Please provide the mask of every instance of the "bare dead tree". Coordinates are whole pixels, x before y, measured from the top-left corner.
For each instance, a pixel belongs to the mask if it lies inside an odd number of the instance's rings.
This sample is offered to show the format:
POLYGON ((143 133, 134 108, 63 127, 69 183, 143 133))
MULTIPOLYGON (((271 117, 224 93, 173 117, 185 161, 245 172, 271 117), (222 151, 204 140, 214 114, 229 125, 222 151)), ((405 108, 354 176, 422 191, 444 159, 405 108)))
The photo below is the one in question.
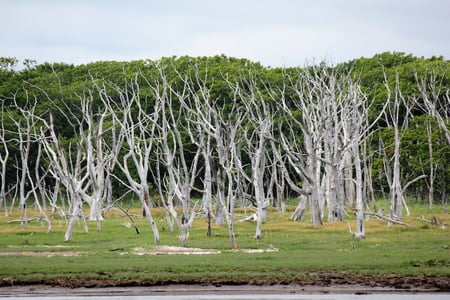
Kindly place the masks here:
POLYGON ((156 156, 155 168, 156 169, 151 171, 154 180, 159 194, 160 200, 159 202, 162 204, 165 210, 165 215, 168 227, 170 232, 174 231, 174 220, 171 214, 170 209, 166 200, 167 195, 166 190, 167 183, 161 172, 161 166, 162 168, 163 164, 161 161, 160 153, 159 152, 156 156))
MULTIPOLYGON (((277 167, 276 173, 278 173, 282 181, 287 183, 290 189, 299 195, 299 201, 297 206, 291 216, 291 220, 296 221, 302 221, 306 211, 307 196, 309 193, 309 191, 299 187, 297 183, 292 179, 287 167, 289 159, 292 163, 292 158, 282 154, 280 143, 276 144, 274 139, 271 139, 271 148, 273 155, 273 165, 277 167)), ((298 168, 294 167, 294 172, 301 178, 305 179, 302 171, 298 168)), ((283 134, 281 137, 281 143, 287 142, 283 134)), ((281 132, 280 128, 278 132, 281 132)), ((271 175, 274 176, 274 173, 271 175)), ((279 194, 277 191, 277 195, 279 194)))
POLYGON ((271 107, 264 100, 257 86, 258 79, 255 74, 251 74, 246 78, 241 78, 241 82, 236 83, 232 88, 246 110, 246 118, 248 122, 244 129, 243 137, 243 141, 245 145, 243 149, 249 162, 251 171, 251 176, 247 175, 241 159, 236 161, 240 164, 236 166, 244 179, 251 184, 253 192, 253 198, 256 205, 256 226, 255 239, 259 241, 262 237, 262 224, 265 219, 270 202, 267 196, 267 188, 265 185, 268 168, 267 151, 272 134, 273 118, 274 114, 271 107))
POLYGON ((166 169, 168 181, 168 205, 170 213, 177 222, 180 242, 182 246, 186 245, 188 240, 190 227, 191 228, 196 214, 197 206, 191 207, 191 195, 197 174, 198 161, 201 155, 201 147, 196 147, 192 150, 194 154, 190 163, 187 158, 187 150, 181 134, 182 126, 188 131, 191 129, 183 122, 189 118, 181 105, 176 116, 173 109, 174 101, 180 101, 181 104, 189 94, 187 81, 181 90, 176 90, 170 87, 167 82, 167 78, 162 68, 160 68, 160 82, 154 86, 154 91, 161 106, 161 115, 159 127, 160 145, 160 149, 162 157, 162 161, 166 169), (176 201, 181 204, 182 210, 181 215, 176 212, 174 202, 176 201))
MULTIPOLYGON (((448 126, 450 123, 450 89, 442 83, 442 78, 439 77, 435 71, 420 77, 416 71, 415 76, 417 87, 419 94, 417 101, 421 103, 423 102, 424 108, 428 115, 436 121, 440 130, 443 132, 447 142, 450 146, 450 130, 448 126)), ((433 143, 431 137, 431 129, 430 120, 427 123, 427 132, 429 151, 429 172, 427 181, 428 193, 429 211, 433 209, 435 187, 435 178, 440 170, 434 161, 433 154, 433 143)), ((442 195, 446 195, 446 191, 443 191, 442 195)))
POLYGON ((351 149, 353 156, 355 175, 356 199, 355 207, 356 213, 356 230, 354 235, 357 239, 361 239, 365 238, 364 215, 363 188, 363 179, 360 148, 361 142, 365 137, 364 130, 365 130, 364 126, 367 118, 367 109, 364 102, 357 91, 357 87, 353 87, 350 91, 356 93, 350 97, 354 102, 350 115, 346 116, 353 121, 352 131, 349 133, 353 136, 351 149))
MULTIPOLYGON (((104 119, 106 115, 106 108, 104 107, 102 112, 98 113, 94 112, 93 106, 94 98, 94 90, 86 90, 84 94, 78 95, 79 105, 73 108, 64 103, 57 105, 54 102, 41 88, 36 87, 44 93, 50 102, 54 104, 57 109, 72 127, 74 132, 80 140, 76 148, 77 154, 82 160, 76 162, 82 165, 56 171, 53 174, 57 184, 62 181, 61 175, 71 177, 68 173, 76 170, 82 173, 77 174, 72 174, 73 178, 68 180, 64 185, 68 190, 71 197, 75 199, 79 197, 90 206, 89 220, 97 222, 97 231, 101 230, 101 221, 103 220, 102 211, 104 207, 106 192, 105 177, 108 165, 111 169, 111 161, 115 162, 114 155, 117 156, 116 152, 104 147, 105 143, 103 135, 107 132, 104 127, 104 119), (82 181, 82 185, 78 188, 76 183, 71 181, 77 181, 76 177, 87 179, 82 181), (87 177, 83 174, 81 174, 86 171, 87 177), (68 189, 68 185, 73 187, 68 189)), ((46 147, 51 147, 56 143, 57 135, 52 124, 47 123, 43 118, 38 118, 45 124, 46 134, 49 134, 51 142, 42 144, 46 147)), ((56 200, 59 190, 59 186, 55 186, 53 197, 53 206, 52 210, 55 210, 56 200)), ((60 154, 68 150, 60 148, 62 152, 56 155, 63 155, 62 160, 67 162, 67 153, 60 154)), ((47 140, 47 137, 40 135, 43 141, 47 140)), ((51 161, 55 159, 55 156, 49 155, 51 161)), ((101 97, 101 90, 98 90, 101 97)), ((69 233, 66 237, 70 237, 69 233)), ((49 149, 46 149, 48 154, 49 149)))
POLYGON ((8 211, 6 203, 6 195, 7 197, 6 188, 6 179, 7 163, 9 158, 8 141, 5 135, 5 131, 4 120, 3 116, 5 115, 4 104, 4 100, 1 103, 1 110, 0 112, 2 116, 0 119, 0 143, 1 147, 0 156, 1 169, 0 176, 0 210, 2 209, 4 204, 5 210, 5 216, 8 216, 8 211))
MULTIPOLYGON (((290 164, 302 179, 302 189, 306 192, 310 206, 311 224, 314 226, 322 225, 323 208, 324 198, 323 190, 321 186, 322 180, 323 145, 324 129, 323 117, 325 117, 326 112, 322 110, 322 104, 324 100, 321 96, 323 87, 319 87, 323 82, 318 73, 309 74, 305 71, 301 71, 295 78, 288 76, 286 80, 289 84, 288 88, 293 91, 295 97, 291 97, 287 98, 286 95, 282 95, 283 110, 287 117, 286 125, 290 134, 280 130, 281 140, 281 144, 290 164), (296 130, 300 130, 303 139, 299 140, 296 136, 296 130)), ((296 211, 297 214, 303 214, 302 209, 296 211)), ((292 217, 297 220, 297 215, 292 217)))
POLYGON ((381 145, 384 158, 384 165, 387 181, 390 188, 390 218, 396 220, 401 220, 404 208, 406 212, 409 216, 409 212, 404 193, 404 186, 408 186, 412 183, 420 179, 425 178, 422 175, 404 184, 402 183, 400 157, 402 132, 406 128, 411 112, 411 110, 416 100, 412 98, 408 99, 405 98, 402 93, 399 81, 398 74, 396 74, 394 88, 393 92, 386 78, 385 81, 385 85, 388 95, 386 100, 389 105, 385 111, 385 121, 392 130, 394 139, 393 144, 393 150, 392 157, 389 158, 383 146, 384 144, 381 145))
POLYGON ((202 208, 207 218, 207 236, 211 236, 211 221, 213 217, 212 200, 213 178, 213 149, 211 143, 212 138, 208 131, 211 124, 211 113, 209 109, 210 96, 208 88, 204 82, 200 80, 197 69, 195 75, 195 80, 188 78, 184 78, 179 74, 182 81, 186 84, 189 94, 188 99, 180 98, 181 104, 186 110, 187 132, 190 138, 191 143, 195 145, 201 152, 204 170, 202 179, 203 183, 202 198, 202 208), (197 92, 197 85, 199 85, 197 92))
MULTIPOLYGON (((236 170, 237 149, 236 145, 240 143, 240 138, 238 131, 242 124, 245 114, 237 104, 237 95, 238 89, 233 91, 233 97, 228 104, 227 110, 218 107, 217 99, 212 99, 209 88, 206 83, 206 78, 201 78, 197 72, 194 79, 190 83, 190 98, 192 105, 185 103, 184 104, 193 116, 190 119, 197 132, 195 136, 191 135, 192 142, 197 143, 193 140, 203 141, 197 145, 202 148, 205 166, 204 187, 204 202, 207 206, 211 205, 211 182, 215 182, 217 208, 216 211, 216 223, 224 218, 219 215, 224 212, 231 244, 231 248, 234 250, 238 248, 234 230, 234 210, 238 187, 237 182, 236 170), (217 162, 216 165, 217 171, 214 177, 211 171, 211 162, 214 158, 217 162), (212 155, 213 150, 215 151, 217 157, 213 158, 212 155), (211 146, 212 139, 214 141, 214 150, 211 146), (198 86, 198 90, 194 88, 198 86)), ((211 208, 206 211, 210 212, 211 208)))
MULTIPOLYGON (((365 161, 365 153, 361 153, 361 147, 369 136, 370 130, 376 122, 368 123, 368 111, 371 104, 361 91, 357 82, 350 78, 349 74, 336 74, 325 66, 315 66, 299 72, 294 76, 286 76, 285 85, 279 92, 281 98, 285 115, 283 128, 279 130, 280 137, 279 142, 289 164, 302 181, 302 187, 294 189, 300 194, 299 204, 292 217, 295 221, 304 215, 307 198, 310 205, 311 222, 313 226, 321 225, 324 214, 324 205, 328 206, 328 221, 342 221, 345 215, 344 204, 345 196, 356 212, 357 226, 355 237, 364 239, 364 192, 363 161, 365 161), (301 133, 298 137, 297 131, 301 133)), ((296 186, 290 183, 291 189, 296 186)))
POLYGON ((365 189, 364 185, 367 184, 367 178, 364 180, 364 166, 367 156, 365 144, 367 140, 373 133, 373 129, 383 115, 390 101, 386 101, 376 117, 370 123, 368 116, 372 105, 374 104, 373 99, 368 99, 365 94, 361 91, 359 84, 348 78, 345 86, 346 92, 346 96, 348 100, 345 111, 342 119, 351 123, 346 127, 350 130, 347 132, 351 138, 349 146, 349 150, 352 155, 352 159, 354 164, 355 200, 356 222, 356 229, 353 234, 356 239, 365 239, 365 227, 364 223, 365 207, 367 206, 365 194, 365 189))
MULTIPOLYGON (((390 208, 391 218, 399 220, 402 218, 402 209, 405 202, 404 196, 402 192, 400 177, 400 127, 403 128, 405 123, 400 124, 400 110, 401 104, 405 102, 399 86, 398 78, 396 78, 396 86, 394 92, 394 99, 387 112, 387 119, 394 132, 394 141, 393 164, 392 171, 386 171, 386 174, 392 174, 392 178, 389 182, 391 207, 390 208)), ((389 168, 389 160, 385 159, 385 168, 389 168)), ((386 84, 387 89, 390 91, 390 87, 386 84)), ((389 97, 388 100, 390 102, 389 97)))
MULTIPOLYGON (((28 82, 29 86, 36 89, 42 93, 46 98, 63 117, 71 127, 80 140, 75 143, 65 147, 61 145, 57 131, 55 129, 53 115, 49 114, 45 116, 41 116, 35 113, 33 109, 22 110, 27 114, 33 123, 31 127, 35 131, 27 133, 30 137, 32 133, 41 144, 49 162, 49 174, 64 186, 68 195, 70 213, 69 218, 70 218, 65 234, 65 241, 71 241, 73 229, 76 220, 81 217, 85 231, 89 231, 82 207, 83 199, 89 199, 88 191, 91 185, 89 178, 89 174, 86 170, 85 165, 85 150, 83 142, 84 130, 84 116, 78 117, 75 111, 69 107, 64 101, 58 105, 54 101, 45 90, 28 82), (72 158, 72 151, 75 151, 75 162, 72 158)), ((56 189, 53 195, 56 199, 58 193, 56 189)), ((56 207, 56 200, 52 202, 56 207)), ((33 189, 36 188, 33 182, 33 189)), ((38 187, 40 182, 38 179, 38 187)), ((41 209, 40 205, 36 205, 41 209)), ((92 130, 92 127, 88 129, 92 130)))
POLYGON ((107 161, 105 158, 106 154, 103 145, 104 144, 103 137, 103 123, 106 113, 105 111, 99 114, 98 117, 94 116, 92 105, 93 96, 91 95, 82 97, 81 101, 80 101, 83 118, 87 128, 81 138, 83 139, 85 147, 87 172, 88 172, 92 193, 84 200, 90 205, 89 220, 97 222, 97 230, 100 231, 100 223, 103 219, 101 212, 104 205, 105 176, 105 172, 107 161))
POLYGON ((449 145, 450 143, 450 130, 448 126, 450 122, 450 87, 441 85, 441 81, 436 73, 429 74, 420 78, 416 71, 415 76, 418 91, 420 94, 420 98, 423 102, 426 110, 429 115, 435 118, 441 130, 443 131, 449 145))
POLYGON ((438 164, 434 162, 433 147, 431 123, 429 120, 426 125, 427 127, 428 153, 429 151, 429 169, 430 169, 427 182, 428 188, 428 195, 429 211, 432 212, 433 208, 434 201, 435 183, 436 172, 438 168, 438 164))
MULTIPOLYGON (((114 101, 108 101, 104 98, 103 102, 107 107, 115 122, 121 129, 119 133, 118 141, 115 147, 124 147, 126 152, 121 163, 118 159, 115 164, 120 168, 127 179, 128 183, 122 182, 132 190, 139 197, 143 210, 143 214, 147 219, 153 231, 154 239, 156 244, 160 244, 160 237, 157 225, 150 210, 153 205, 149 189, 148 178, 152 152, 156 150, 157 137, 156 132, 157 124, 161 108, 161 104, 158 100, 152 105, 141 99, 139 91, 140 87, 137 80, 139 75, 137 73, 134 79, 125 90, 116 86, 116 91, 119 96, 118 103, 114 101), (131 166, 137 170, 137 178, 133 178, 133 174, 130 170, 131 166), (150 107, 143 107, 144 104, 150 107)), ((119 152, 117 148, 113 151, 119 152)))
MULTIPOLYGON (((285 195, 287 186, 286 183, 286 175, 284 167, 286 163, 286 159, 280 156, 276 155, 275 150, 272 156, 271 161, 272 168, 270 181, 268 189, 268 195, 272 202, 275 207, 275 204, 277 208, 280 213, 286 213, 286 202, 285 195)), ((273 138, 270 142, 272 149, 280 146, 275 144, 273 138)))
MULTIPOLYGON (((29 166, 29 160, 31 148, 36 141, 35 135, 35 131, 37 127, 37 120, 35 117, 34 119, 37 100, 31 100, 27 90, 25 88, 25 91, 27 102, 24 107, 19 106, 14 97, 14 106, 20 114, 21 117, 17 119, 11 118, 17 129, 16 141, 19 147, 20 163, 20 179, 18 184, 19 190, 19 208, 21 212, 22 226, 25 226, 28 222, 26 213, 27 211, 27 201, 31 195, 35 194, 35 204, 48 226, 47 231, 51 232, 51 223, 46 212, 40 204, 39 199, 36 195, 36 185, 33 180, 29 166)), ((38 168, 39 168, 40 156, 41 152, 39 152, 36 162, 38 168)), ((35 179, 38 185, 41 183, 41 177, 35 179)))
POLYGON ((82 218, 85 231, 89 231, 82 208, 82 198, 85 196, 88 186, 87 182, 90 175, 85 172, 82 166, 83 160, 83 154, 81 142, 79 142, 75 145, 76 157, 75 161, 72 160, 72 147, 65 148, 61 146, 59 139, 54 128, 53 118, 51 114, 48 123, 45 119, 41 119, 43 125, 41 129, 39 142, 41 142, 50 162, 50 167, 49 171, 52 176, 59 179, 66 189, 69 196, 70 211, 71 210, 69 222, 65 234, 65 241, 71 241, 73 230, 75 222, 78 218, 82 218))

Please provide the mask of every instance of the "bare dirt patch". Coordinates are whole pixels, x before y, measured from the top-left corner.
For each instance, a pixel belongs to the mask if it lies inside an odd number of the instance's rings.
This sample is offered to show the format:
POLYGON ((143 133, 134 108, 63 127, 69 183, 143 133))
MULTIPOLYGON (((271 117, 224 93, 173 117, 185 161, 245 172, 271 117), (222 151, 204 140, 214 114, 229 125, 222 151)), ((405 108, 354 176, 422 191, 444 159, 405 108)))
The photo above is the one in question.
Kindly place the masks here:
MULTIPOLYGON (((223 252, 221 250, 213 249, 194 248, 171 246, 160 246, 150 249, 146 249, 141 247, 137 247, 132 249, 128 252, 121 252, 122 255, 128 254, 143 255, 198 255, 219 254, 223 252)), ((52 257, 61 256, 63 257, 78 256, 86 254, 90 254, 88 252, 76 251, 15 251, 11 251, 9 252, 0 252, 0 257, 5 256, 18 256, 41 257, 52 257)), ((276 248, 270 248, 266 249, 245 249, 235 250, 240 252, 249 253, 257 253, 272 252, 276 252, 279 250, 276 248)), ((63 246, 59 246, 62 248, 63 246)))
POLYGON ((193 248, 182 247, 170 246, 159 246, 153 249, 145 249, 140 247, 134 248, 130 252, 131 254, 142 255, 148 254, 153 255, 171 255, 176 254, 193 255, 216 254, 222 253, 220 250, 209 249, 193 248))
POLYGON ((276 248, 270 247, 272 248, 264 249, 241 249, 236 251, 238 251, 246 253, 259 253, 272 252, 276 252, 280 251, 276 248))
POLYGON ((82 252, 74 251, 69 251, 53 252, 45 251, 43 252, 0 252, 0 256, 20 256, 41 257, 47 257, 64 256, 68 256, 66 257, 73 256, 79 256, 86 253, 82 252))
MULTIPOLYGON (((140 247, 133 248, 130 252, 123 252, 122 254, 148 255, 174 255, 178 254, 183 255, 197 255, 218 254, 223 251, 215 249, 191 248, 186 247, 166 246, 159 246, 153 249, 147 249, 140 247)), ((271 247, 267 249, 243 249, 235 250, 236 252, 253 253, 276 252, 280 251, 277 248, 271 247)))

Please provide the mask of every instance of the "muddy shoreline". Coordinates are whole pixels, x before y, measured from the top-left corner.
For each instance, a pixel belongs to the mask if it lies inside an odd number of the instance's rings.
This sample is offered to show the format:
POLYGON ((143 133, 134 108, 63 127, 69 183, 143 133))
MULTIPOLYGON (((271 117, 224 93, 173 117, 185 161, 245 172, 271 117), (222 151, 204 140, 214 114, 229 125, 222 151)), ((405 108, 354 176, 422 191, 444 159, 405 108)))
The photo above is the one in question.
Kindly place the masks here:
POLYGON ((0 296, 7 296, 69 295, 131 295, 181 295, 204 294, 299 294, 323 293, 348 294, 397 293, 450 293, 450 277, 405 276, 391 275, 367 275, 332 272, 314 272, 309 279, 281 280, 276 280, 269 278, 263 278, 244 280, 206 278, 192 279, 172 279, 168 280, 160 279, 153 280, 133 279, 86 279, 66 278, 62 279, 21 281, 10 279, 3 279, 0 283, 0 296))

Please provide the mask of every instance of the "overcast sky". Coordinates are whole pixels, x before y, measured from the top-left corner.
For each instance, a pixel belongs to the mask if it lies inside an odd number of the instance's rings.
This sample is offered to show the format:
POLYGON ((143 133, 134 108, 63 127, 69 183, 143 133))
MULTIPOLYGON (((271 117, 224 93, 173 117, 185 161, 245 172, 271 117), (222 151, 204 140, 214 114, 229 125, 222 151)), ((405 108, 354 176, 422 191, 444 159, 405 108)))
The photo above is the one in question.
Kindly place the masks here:
POLYGON ((0 0, 0 56, 12 56, 22 60, 26 58, 35 59, 39 62, 62 62, 79 64, 100 60, 158 59, 164 56, 176 55, 207 56, 221 54, 258 61, 267 66, 302 66, 306 62, 326 60, 333 64, 363 56, 368 57, 384 51, 399 51, 421 56, 443 55, 446 59, 450 59, 450 1, 445 0, 220 0, 74 0, 0 0))

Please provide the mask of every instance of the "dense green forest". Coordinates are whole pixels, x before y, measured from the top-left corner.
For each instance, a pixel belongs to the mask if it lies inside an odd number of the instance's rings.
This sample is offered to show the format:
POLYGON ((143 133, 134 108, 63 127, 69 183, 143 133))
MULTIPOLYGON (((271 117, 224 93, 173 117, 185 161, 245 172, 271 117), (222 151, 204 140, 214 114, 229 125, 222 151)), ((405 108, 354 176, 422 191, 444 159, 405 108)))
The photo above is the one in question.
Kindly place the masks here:
POLYGON ((361 58, 332 66, 326 63, 288 68, 272 68, 244 59, 223 56, 205 57, 167 57, 156 60, 142 60, 125 62, 102 61, 81 65, 58 63, 37 64, 33 59, 20 62, 14 58, 0 58, 1 131, 0 136, 1 189, 0 208, 7 213, 15 207, 39 206, 44 214, 49 210, 69 216, 82 216, 77 207, 88 205, 91 209, 90 219, 101 221, 101 211, 135 197, 140 198, 144 213, 153 227, 150 208, 165 207, 168 213, 167 221, 185 233, 196 212, 203 212, 218 223, 228 223, 232 234, 233 207, 254 206, 258 219, 269 205, 284 211, 286 203, 297 206, 292 219, 302 220, 306 206, 310 207, 311 223, 319 226, 323 220, 342 221, 347 210, 379 213, 376 199, 390 199, 391 211, 385 213, 393 221, 399 220, 411 201, 427 202, 430 210, 446 208, 450 183, 450 62, 441 57, 424 58, 402 53, 386 53, 367 58, 361 58))

